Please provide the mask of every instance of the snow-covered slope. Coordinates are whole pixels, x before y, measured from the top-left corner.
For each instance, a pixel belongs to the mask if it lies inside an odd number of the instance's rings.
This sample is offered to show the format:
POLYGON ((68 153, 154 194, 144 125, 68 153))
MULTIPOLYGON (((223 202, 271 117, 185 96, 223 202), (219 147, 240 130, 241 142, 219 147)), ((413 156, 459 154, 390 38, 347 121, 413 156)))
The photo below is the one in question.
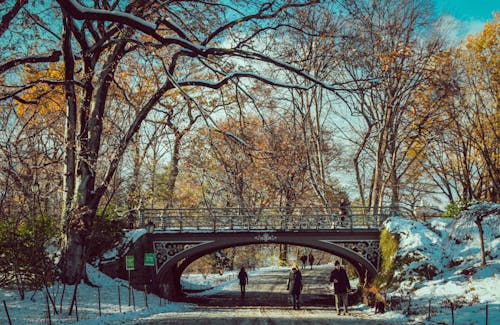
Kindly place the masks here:
POLYGON ((394 274, 397 281, 389 291, 388 296, 399 297, 403 300, 404 312, 408 313, 409 320, 431 324, 439 322, 451 323, 451 309, 453 304, 455 324, 485 324, 486 306, 488 306, 489 324, 500 324, 500 258, 500 204, 491 204, 483 203, 474 205, 454 219, 433 219, 424 223, 398 218, 391 218, 384 223, 384 227, 392 233, 400 243, 395 257, 400 263, 394 274), (482 225, 484 232, 484 241, 486 256, 486 265, 482 265, 479 230, 475 222, 478 217, 482 217, 482 225), (430 305, 431 317, 427 321, 430 305))

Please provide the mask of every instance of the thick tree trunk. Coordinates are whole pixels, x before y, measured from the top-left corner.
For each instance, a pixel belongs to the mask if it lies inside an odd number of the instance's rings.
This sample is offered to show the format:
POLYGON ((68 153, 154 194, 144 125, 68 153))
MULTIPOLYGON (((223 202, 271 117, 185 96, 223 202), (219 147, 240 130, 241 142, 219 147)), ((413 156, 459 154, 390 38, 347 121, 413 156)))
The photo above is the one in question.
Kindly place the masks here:
POLYGON ((63 51, 65 66, 65 82, 64 86, 65 90, 66 110, 65 141, 65 173, 63 179, 63 194, 64 204, 62 214, 62 219, 61 226, 63 226, 69 216, 70 211, 75 189, 76 169, 76 141, 77 113, 76 94, 73 81, 74 79, 74 58, 72 53, 70 24, 70 18, 64 16, 63 51))
POLYGON ((175 198, 174 194, 175 190, 175 186, 179 172, 180 153, 181 141, 183 134, 178 132, 175 134, 174 143, 172 157, 171 168, 168 177, 166 187, 167 187, 168 199, 166 203, 166 208, 173 207, 175 198))
POLYGON ((63 248, 63 253, 60 264, 61 276, 63 283, 70 284, 76 284, 80 282, 80 280, 86 276, 85 267, 87 259, 87 242, 92 230, 92 222, 95 216, 95 210, 84 206, 74 210, 66 224, 66 235, 63 248))

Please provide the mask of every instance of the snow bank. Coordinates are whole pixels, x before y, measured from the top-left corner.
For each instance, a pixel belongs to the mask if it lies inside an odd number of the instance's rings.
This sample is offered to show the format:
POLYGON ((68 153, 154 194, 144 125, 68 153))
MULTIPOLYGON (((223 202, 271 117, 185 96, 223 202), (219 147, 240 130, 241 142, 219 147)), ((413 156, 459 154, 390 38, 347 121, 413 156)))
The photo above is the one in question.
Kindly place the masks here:
POLYGON ((451 304, 454 308, 455 324, 485 324, 486 308, 488 304, 489 324, 500 324, 500 282, 498 278, 500 271, 500 204, 483 203, 474 205, 453 219, 432 219, 424 224, 400 218, 390 218, 383 225, 399 240, 399 247, 395 258, 405 262, 395 275, 400 281, 396 289, 387 296, 409 297, 410 313, 414 321, 424 324, 435 324, 439 322, 451 323, 451 304), (481 266, 481 257, 480 240, 478 227, 474 222, 478 217, 482 218, 486 256, 486 266, 481 266), (435 268, 437 274, 427 281, 422 271, 424 266, 435 268), (428 320, 429 304, 432 318, 428 320))
MULTIPOLYGON (((55 306, 50 305, 51 313, 51 320, 53 324, 101 324, 120 323, 159 313, 171 313, 190 310, 195 306, 184 303, 173 303, 152 294, 145 295, 143 291, 131 290, 129 295, 128 285, 126 281, 110 278, 87 263, 87 273, 90 281, 97 287, 93 287, 82 283, 78 286, 77 294, 78 316, 78 322, 75 308, 72 315, 68 315, 71 299, 76 286, 64 286, 56 284, 49 288, 49 292, 55 301, 55 306), (100 309, 99 306, 99 294, 100 296, 100 309), (58 313, 54 313, 54 307, 58 313)), ((0 300, 5 300, 12 323, 25 325, 44 324, 48 323, 47 305, 45 292, 39 291, 26 292, 26 300, 20 300, 18 293, 12 290, 0 289, 0 300)), ((7 316, 1 305, 0 324, 8 324, 7 316)))

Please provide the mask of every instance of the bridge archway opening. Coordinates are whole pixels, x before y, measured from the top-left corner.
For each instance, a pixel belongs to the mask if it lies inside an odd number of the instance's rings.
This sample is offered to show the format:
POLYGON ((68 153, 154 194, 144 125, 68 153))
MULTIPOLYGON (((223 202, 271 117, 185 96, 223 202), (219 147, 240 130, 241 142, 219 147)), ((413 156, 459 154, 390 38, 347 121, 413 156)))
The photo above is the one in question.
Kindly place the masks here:
MULTIPOLYGON (((377 272, 372 263, 362 256, 344 247, 330 243, 327 244, 320 241, 312 243, 296 241, 279 241, 266 243, 249 241, 250 242, 228 243, 221 243, 204 247, 202 246, 181 253, 177 255, 169 261, 168 265, 164 265, 159 271, 156 278, 160 286, 169 283, 174 286, 179 293, 183 292, 181 281, 181 277, 185 270, 196 261, 207 255, 215 253, 222 250, 241 247, 249 247, 255 245, 261 246, 270 245, 280 245, 287 244, 295 248, 306 250, 315 250, 329 254, 337 259, 341 259, 350 264, 354 269, 358 276, 360 285, 373 280, 377 272)), ((301 256, 293 256, 298 259, 301 256)), ((300 266, 300 260, 296 263, 300 266)), ((324 278, 328 277, 327 273, 324 278)))

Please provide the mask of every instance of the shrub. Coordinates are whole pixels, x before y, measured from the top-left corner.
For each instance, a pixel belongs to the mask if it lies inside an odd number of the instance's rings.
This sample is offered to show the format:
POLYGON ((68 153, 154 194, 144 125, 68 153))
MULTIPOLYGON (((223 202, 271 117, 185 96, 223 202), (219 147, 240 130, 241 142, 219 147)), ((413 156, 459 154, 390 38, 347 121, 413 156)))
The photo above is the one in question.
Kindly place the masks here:
POLYGON ((17 289, 20 295, 21 299, 24 299, 25 290, 32 290, 39 289, 52 283, 55 277, 55 264, 50 258, 47 252, 47 248, 57 235, 57 229, 54 219, 47 216, 39 215, 37 216, 29 216, 24 218, 18 217, 8 217, 0 222, 0 269, 0 285, 3 287, 13 287, 17 289))
POLYGON ((124 236, 124 230, 127 226, 126 222, 123 220, 115 213, 98 212, 95 217, 93 225, 93 230, 88 240, 89 245, 87 248, 87 253, 90 261, 95 260, 101 257, 105 251, 109 250, 118 245, 122 240, 124 236))
POLYGON ((443 217, 447 217, 452 218, 456 217, 460 212, 465 210, 471 205, 471 201, 467 200, 461 200, 457 202, 450 202, 446 207, 444 212, 443 213, 443 217))
POLYGON ((381 272, 377 276, 373 285, 382 287, 385 286, 389 287, 391 284, 393 279, 395 268, 395 257, 399 244, 398 240, 387 229, 383 228, 380 235, 380 241, 381 263, 381 272))

